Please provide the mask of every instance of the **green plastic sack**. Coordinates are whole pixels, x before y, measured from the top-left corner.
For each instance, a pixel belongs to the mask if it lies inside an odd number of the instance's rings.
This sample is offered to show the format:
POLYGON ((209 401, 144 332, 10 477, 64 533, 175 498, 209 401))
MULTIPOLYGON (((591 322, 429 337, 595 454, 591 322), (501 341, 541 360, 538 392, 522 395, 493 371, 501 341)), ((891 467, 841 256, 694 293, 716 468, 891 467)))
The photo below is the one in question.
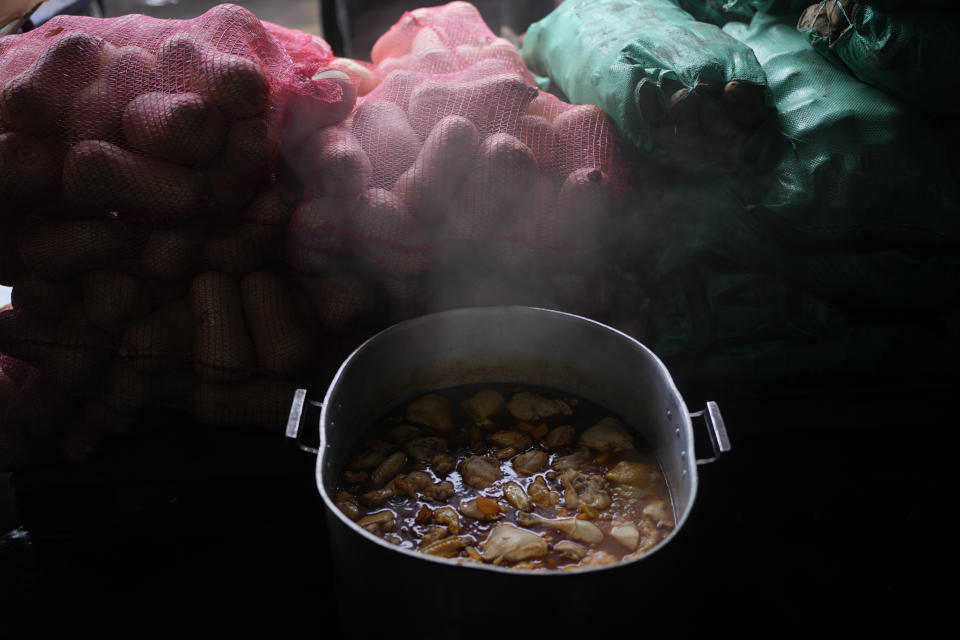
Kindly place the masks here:
MULTIPOLYGON (((745 85, 764 86, 764 74, 751 49, 725 34, 716 25, 699 22, 671 0, 566 0, 546 17, 528 28, 522 50, 523 57, 534 73, 549 77, 573 103, 598 105, 610 116, 630 152, 637 156, 649 155, 654 150, 669 149, 672 142, 688 135, 665 118, 671 95, 685 88, 705 91, 708 85, 720 91, 730 80, 739 80, 745 85), (664 144, 655 143, 655 131, 659 138, 664 144)), ((760 110, 764 99, 760 90, 760 110)))
POLYGON ((769 13, 773 15, 798 15, 810 4, 810 0, 729 0, 725 3, 730 11, 743 11, 751 8, 754 12, 769 13))
POLYGON ((857 248, 825 246, 797 248, 780 240, 764 219, 753 215, 739 186, 731 180, 693 175, 661 176, 648 176, 660 184, 664 194, 646 205, 647 227, 661 230, 660 245, 653 268, 653 284, 658 287, 678 274, 695 266, 719 265, 724 269, 735 269, 766 274, 852 313, 881 313, 886 317, 937 312, 952 305, 960 296, 960 256, 955 249, 909 251, 896 247, 857 248))
POLYGON ((798 27, 807 32, 813 47, 828 56, 836 56, 860 79, 937 117, 950 117, 956 112, 956 103, 960 96, 960 77, 953 68, 960 41, 960 22, 947 19, 938 11, 910 9, 888 13, 872 6, 853 5, 846 11, 841 4, 821 2, 798 27), (828 21, 816 21, 817 14, 828 12, 834 14, 828 21))
POLYGON ((651 347, 663 359, 681 386, 719 392, 723 386, 736 393, 778 390, 801 387, 821 387, 839 379, 886 382, 892 379, 941 382, 958 377, 955 363, 960 354, 957 311, 906 318, 856 315, 769 274, 730 268, 717 263, 701 262, 662 281, 651 297, 654 337, 651 347))
POLYGON ((728 0, 676 0, 677 4, 699 21, 711 23, 720 26, 732 21, 749 21, 755 11, 753 8, 742 3, 732 2, 728 0))
POLYGON ((723 31, 752 47, 764 70, 778 117, 762 151, 750 211, 775 232, 784 246, 882 250, 886 248, 905 250, 957 248, 960 244, 960 211, 956 185, 940 140, 941 133, 926 117, 905 107, 901 102, 862 82, 815 51, 803 33, 767 14, 757 14, 749 25, 729 23, 723 31))

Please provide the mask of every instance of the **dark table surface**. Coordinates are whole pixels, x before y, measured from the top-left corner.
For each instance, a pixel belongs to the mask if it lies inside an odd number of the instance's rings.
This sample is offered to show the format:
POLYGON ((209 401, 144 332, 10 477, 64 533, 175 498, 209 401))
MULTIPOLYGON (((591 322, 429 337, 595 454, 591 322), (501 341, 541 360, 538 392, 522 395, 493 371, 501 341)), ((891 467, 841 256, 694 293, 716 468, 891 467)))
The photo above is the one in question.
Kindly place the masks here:
MULTIPOLYGON (((903 628, 918 638, 936 618, 939 584, 930 578, 947 571, 946 518, 954 501, 945 499, 952 452, 946 438, 957 425, 951 389, 852 391, 845 390, 755 398, 719 397, 733 449, 700 470, 700 489, 690 518, 663 553, 668 574, 659 578, 669 598, 647 602, 638 594, 635 610, 583 614, 599 632, 612 613, 638 621, 664 619, 680 638, 731 629, 743 637, 826 636, 903 628)), ((322 503, 313 484, 313 458, 285 444, 281 434, 207 429, 168 417, 158 417, 164 424, 87 461, 26 470, 9 476, 0 514, 7 529, 0 542, 0 638, 76 637, 141 637, 259 632, 282 638, 306 632, 336 639, 338 615, 322 503)), ((371 575, 369 592, 355 596, 371 600, 369 619, 348 621, 345 626, 379 636, 457 637, 456 631, 430 628, 430 603, 417 612, 391 610, 391 591, 410 587, 416 576, 371 575)), ((611 572, 608 586, 612 591, 637 588, 644 572, 611 572)), ((477 614, 491 632, 510 637, 510 629, 498 629, 496 611, 477 614)), ((504 594, 504 606, 522 603, 524 594, 504 594)), ((686 398, 692 410, 701 400, 686 398)))

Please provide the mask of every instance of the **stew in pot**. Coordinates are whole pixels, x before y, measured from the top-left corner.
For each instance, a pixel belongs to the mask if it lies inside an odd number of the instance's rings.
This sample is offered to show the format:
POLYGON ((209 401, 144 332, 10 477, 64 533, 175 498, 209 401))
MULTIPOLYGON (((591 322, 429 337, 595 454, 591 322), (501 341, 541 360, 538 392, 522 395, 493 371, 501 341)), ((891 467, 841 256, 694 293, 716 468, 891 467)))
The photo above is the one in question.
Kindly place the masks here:
POLYGON ((650 446, 618 417, 587 400, 551 390, 508 384, 457 386, 423 395, 387 414, 372 427, 349 458, 334 499, 338 507, 359 526, 393 544, 432 555, 524 569, 575 569, 615 563, 647 553, 675 527, 673 506, 664 475, 650 446))

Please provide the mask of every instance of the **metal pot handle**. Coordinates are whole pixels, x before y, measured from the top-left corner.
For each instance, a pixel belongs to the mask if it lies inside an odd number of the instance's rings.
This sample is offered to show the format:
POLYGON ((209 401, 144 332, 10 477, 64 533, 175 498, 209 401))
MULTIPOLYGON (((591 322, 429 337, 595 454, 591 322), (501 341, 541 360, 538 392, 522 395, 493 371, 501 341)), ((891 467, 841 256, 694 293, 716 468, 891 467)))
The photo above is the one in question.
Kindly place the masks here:
POLYGON ((697 418, 702 417, 707 427, 707 431, 713 452, 713 456, 708 458, 697 458, 696 463, 700 465, 712 463, 718 458, 721 453, 729 451, 731 447, 725 424, 717 404, 713 401, 707 401, 705 409, 690 414, 690 418, 697 418))
POLYGON ((285 434, 287 442, 296 446, 303 451, 315 455, 319 454, 319 449, 305 444, 300 439, 300 428, 304 417, 306 404, 308 404, 318 408, 322 407, 322 403, 312 401, 307 399, 307 391, 304 389, 297 389, 295 393, 288 418, 285 434))

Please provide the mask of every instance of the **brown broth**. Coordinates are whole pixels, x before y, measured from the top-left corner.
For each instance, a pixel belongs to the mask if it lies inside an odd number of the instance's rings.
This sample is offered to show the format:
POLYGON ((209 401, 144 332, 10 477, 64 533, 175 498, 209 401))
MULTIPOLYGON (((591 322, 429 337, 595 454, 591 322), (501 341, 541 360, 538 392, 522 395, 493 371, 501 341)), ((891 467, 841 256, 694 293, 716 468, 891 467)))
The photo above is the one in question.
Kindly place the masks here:
MULTIPOLYGON (((373 507, 360 503, 354 520, 389 509, 395 514, 394 526, 388 530, 374 532, 400 547, 417 551, 424 533, 438 525, 432 522, 418 523, 415 519, 425 506, 432 511, 445 505, 457 510, 462 501, 481 496, 497 500, 505 508, 496 521, 482 521, 460 514, 461 536, 469 536, 476 542, 472 546, 479 551, 491 530, 500 523, 507 522, 540 535, 550 545, 546 556, 503 565, 534 569, 571 569, 613 563, 645 553, 672 530, 675 522, 672 502, 662 470, 649 444, 629 426, 634 446, 632 450, 603 454, 592 450, 589 459, 576 468, 581 473, 603 475, 621 461, 648 464, 656 470, 655 482, 643 491, 629 491, 608 482, 611 505, 604 510, 580 515, 596 524, 604 533, 603 541, 591 544, 578 542, 589 551, 583 560, 574 560, 556 551, 553 545, 568 538, 564 533, 541 524, 524 527, 517 523, 518 511, 503 498, 503 484, 513 481, 526 489, 537 476, 543 476, 549 489, 559 493, 559 503, 549 507, 536 505, 531 512, 544 518, 575 517, 579 511, 565 508, 564 488, 552 466, 556 459, 576 452, 580 434, 606 417, 619 418, 592 402, 568 394, 527 385, 505 384, 479 384, 454 387, 432 392, 448 399, 452 407, 453 429, 442 433, 410 421, 406 416, 407 403, 388 413, 367 432, 351 454, 349 461, 372 451, 366 444, 374 440, 393 445, 394 451, 404 449, 391 434, 391 430, 401 425, 413 425, 422 431, 418 437, 439 436, 448 440, 447 453, 456 459, 457 468, 445 474, 435 474, 429 463, 419 462, 408 456, 399 474, 421 471, 430 474, 433 482, 448 481, 454 485, 454 494, 442 501, 425 500, 421 491, 414 499, 402 492, 373 507), (575 435, 573 444, 550 449, 536 436, 531 445, 517 454, 537 448, 549 454, 548 464, 538 473, 526 476, 518 474, 512 464, 513 457, 500 461, 501 478, 488 488, 478 489, 465 482, 460 470, 461 461, 473 455, 493 455, 498 448, 486 438, 497 430, 516 429, 519 422, 507 409, 490 418, 495 425, 481 430, 460 403, 480 390, 497 390, 508 402, 515 393, 525 391, 566 402, 572 409, 572 415, 542 420, 531 426, 543 433, 542 423, 550 430, 565 424, 573 427, 575 435), (629 549, 608 534, 613 520, 631 522, 641 530, 639 549, 629 549), (668 517, 658 523, 642 512, 653 501, 665 502, 668 517), (477 441, 468 433, 473 429, 473 436, 482 433, 487 450, 481 453, 473 449, 477 441)), ((335 495, 344 492, 358 499, 372 488, 368 483, 350 484, 343 473, 335 495)), ((454 557, 476 562, 465 548, 454 557)))

